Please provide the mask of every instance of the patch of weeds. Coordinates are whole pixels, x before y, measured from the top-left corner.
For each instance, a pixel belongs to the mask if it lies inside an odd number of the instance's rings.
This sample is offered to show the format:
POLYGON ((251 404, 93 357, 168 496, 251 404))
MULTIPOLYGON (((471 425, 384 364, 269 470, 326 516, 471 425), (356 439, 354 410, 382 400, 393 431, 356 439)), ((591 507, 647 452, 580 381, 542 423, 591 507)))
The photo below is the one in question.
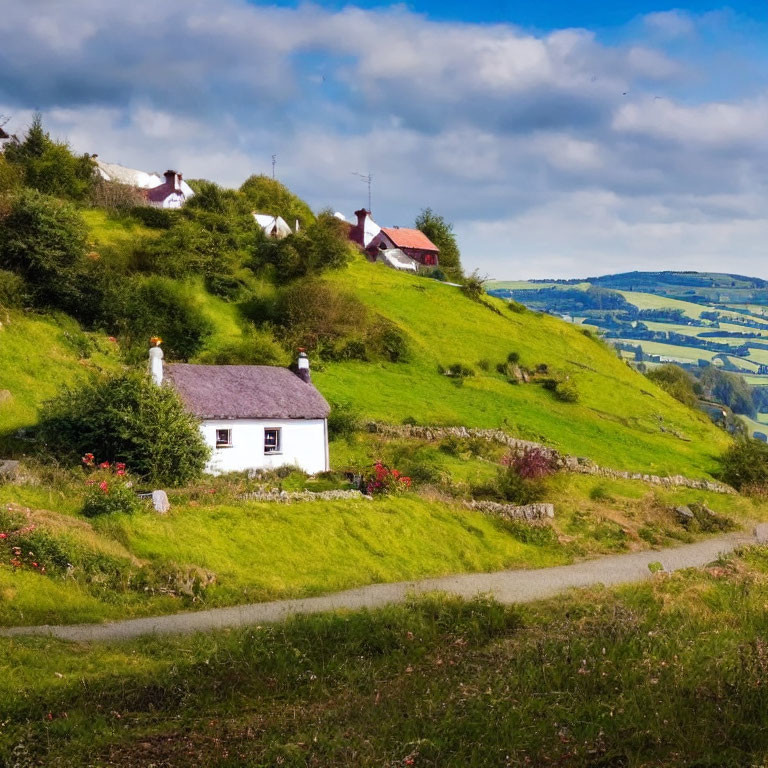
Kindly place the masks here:
POLYGON ((613 502, 615 501, 614 497, 609 493, 606 484, 602 482, 600 482, 589 491, 589 498, 594 501, 613 502))
POLYGON ((534 523, 517 520, 510 520, 502 518, 496 518, 496 525, 515 539, 523 543, 538 546, 556 546, 559 544, 557 534, 553 528, 545 523, 534 523))

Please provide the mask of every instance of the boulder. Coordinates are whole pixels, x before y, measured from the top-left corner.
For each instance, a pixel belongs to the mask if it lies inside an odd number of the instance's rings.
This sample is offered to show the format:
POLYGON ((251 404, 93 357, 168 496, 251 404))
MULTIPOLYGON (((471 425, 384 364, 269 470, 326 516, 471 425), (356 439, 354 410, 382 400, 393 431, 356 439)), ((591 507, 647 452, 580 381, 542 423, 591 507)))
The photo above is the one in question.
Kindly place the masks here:
POLYGON ((692 510, 687 506, 678 506, 674 510, 679 519, 683 524, 687 524, 691 522, 696 518, 692 510))
POLYGON ((757 543, 763 545, 768 544, 768 523, 760 523, 755 526, 754 531, 754 535, 757 541, 757 543))
POLYGON ((166 514, 170 509, 170 504, 166 492, 163 490, 153 490, 151 495, 152 497, 152 503, 155 510, 158 514, 166 514))
POLYGON ((9 390, 5 389, 0 389, 0 404, 2 404, 9 401, 13 398, 12 394, 9 390))
POLYGON ((6 460, 0 459, 0 481, 12 481, 18 478, 20 470, 19 467, 19 462, 15 460, 6 460))

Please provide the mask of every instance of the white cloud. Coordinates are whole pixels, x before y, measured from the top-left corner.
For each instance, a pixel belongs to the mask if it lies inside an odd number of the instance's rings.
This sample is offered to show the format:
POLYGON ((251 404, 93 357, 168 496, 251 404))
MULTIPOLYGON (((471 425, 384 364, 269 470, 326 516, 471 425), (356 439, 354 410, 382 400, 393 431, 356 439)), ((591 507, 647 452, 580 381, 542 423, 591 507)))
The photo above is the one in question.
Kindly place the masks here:
MULTIPOLYGON (((384 224, 409 224, 422 206, 431 206, 456 224, 467 264, 498 276, 582 275, 635 268, 716 268, 758 272, 766 231, 765 197, 768 192, 768 94, 707 100, 700 85, 710 73, 705 59, 689 62, 665 41, 695 42, 698 19, 678 10, 645 16, 628 42, 608 46, 589 30, 571 29, 535 34, 512 25, 435 22, 399 6, 375 10, 347 7, 337 13, 310 4, 292 8, 253 5, 243 0, 132 0, 77 0, 41 3, 33 15, 24 0, 6 0, 0 19, 0 53, 4 66, 0 90, 0 113, 12 115, 11 130, 22 130, 38 106, 55 136, 68 136, 74 147, 129 166, 157 170, 175 166, 185 174, 235 186, 252 173, 270 171, 272 153, 278 153, 278 176, 317 208, 328 205, 349 213, 365 201, 366 189, 354 172, 374 173, 373 210, 384 224), (694 66, 699 74, 698 98, 674 98, 694 66)), ((738 61, 727 58, 733 80, 739 77, 738 61)))

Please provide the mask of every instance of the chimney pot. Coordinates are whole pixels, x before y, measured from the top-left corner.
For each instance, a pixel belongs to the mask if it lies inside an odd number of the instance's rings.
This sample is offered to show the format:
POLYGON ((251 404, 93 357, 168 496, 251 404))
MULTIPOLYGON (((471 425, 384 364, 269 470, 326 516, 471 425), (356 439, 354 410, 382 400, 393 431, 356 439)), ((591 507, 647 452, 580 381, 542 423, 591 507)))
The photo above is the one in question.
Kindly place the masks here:
POLYGON ((310 366, 309 360, 303 348, 300 348, 297 365, 298 375, 304 382, 311 383, 310 366))

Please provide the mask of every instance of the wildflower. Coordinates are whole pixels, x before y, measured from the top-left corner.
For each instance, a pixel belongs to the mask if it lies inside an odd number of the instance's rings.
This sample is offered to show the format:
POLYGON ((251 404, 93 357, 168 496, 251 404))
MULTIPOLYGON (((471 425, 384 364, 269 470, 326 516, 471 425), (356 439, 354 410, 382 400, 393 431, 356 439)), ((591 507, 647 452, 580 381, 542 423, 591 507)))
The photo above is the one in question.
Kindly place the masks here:
POLYGON ((123 469, 117 469, 115 474, 118 476, 124 476, 125 474, 125 470, 123 469))
POLYGON ((32 562, 31 564, 33 568, 38 568, 38 562, 32 562))
POLYGON ((8 537, 9 536, 5 533, 0 533, 0 539, 7 539, 8 537))
POLYGON ((108 485, 106 481, 102 481, 99 483, 99 487, 102 492, 107 493, 108 491, 108 485))
POLYGON ((106 461, 103 462, 99 464, 99 468, 103 469, 107 469, 110 468, 110 462, 106 461))
POLYGON ((82 458, 82 463, 87 466, 94 466, 94 453, 86 453, 82 458))
POLYGON ((126 467, 126 464, 122 462, 116 462, 115 466, 116 470, 120 471, 121 470, 125 471, 126 467))
POLYGON ((117 341, 117 339, 113 336, 109 336, 108 339, 108 341, 112 343, 116 343, 117 341))

